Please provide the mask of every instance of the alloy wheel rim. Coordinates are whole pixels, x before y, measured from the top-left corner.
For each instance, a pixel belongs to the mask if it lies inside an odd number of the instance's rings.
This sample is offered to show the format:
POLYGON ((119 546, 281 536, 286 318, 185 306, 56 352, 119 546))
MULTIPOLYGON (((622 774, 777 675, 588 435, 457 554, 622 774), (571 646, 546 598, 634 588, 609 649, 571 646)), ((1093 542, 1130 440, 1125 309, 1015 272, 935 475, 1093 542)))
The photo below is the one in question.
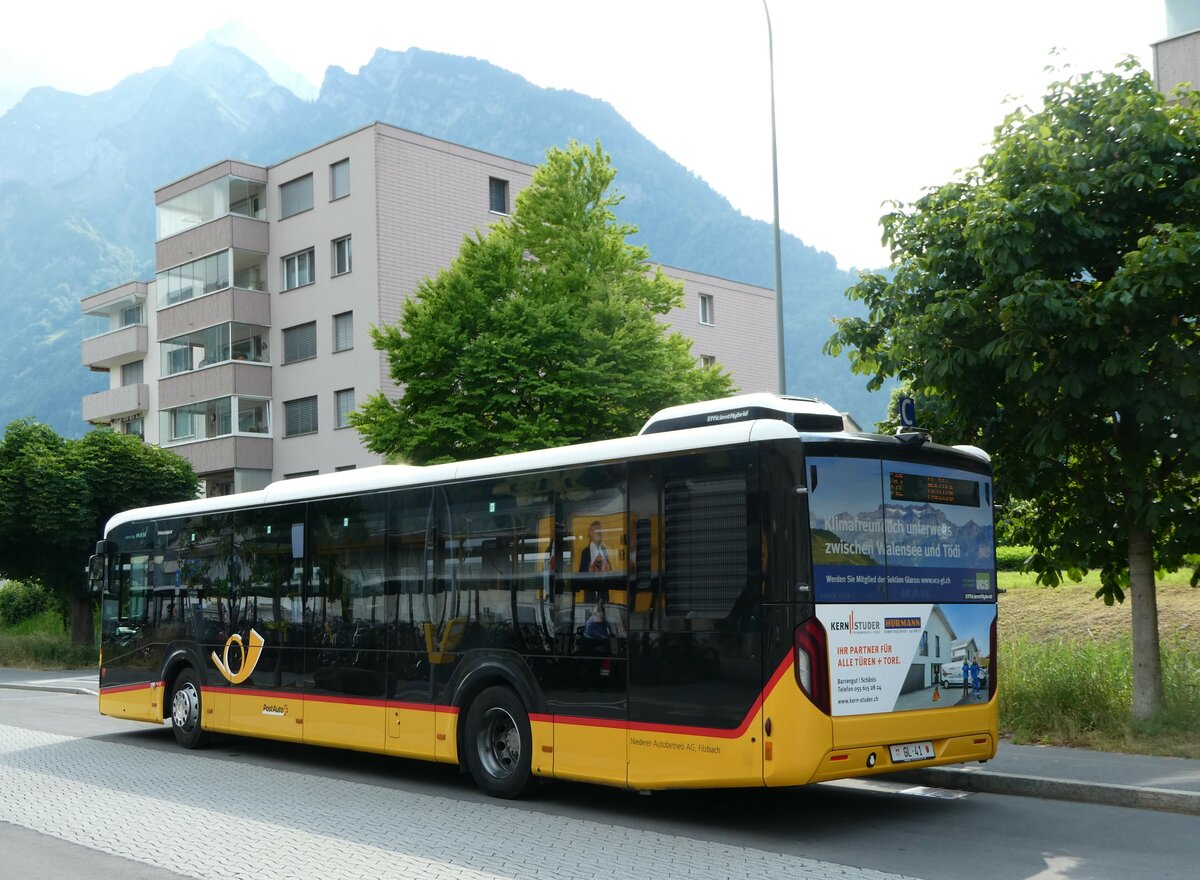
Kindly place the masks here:
POLYGON ((199 704, 199 697, 193 684, 187 683, 176 691, 173 698, 172 711, 172 719, 174 725, 186 731, 193 727, 198 716, 199 704))

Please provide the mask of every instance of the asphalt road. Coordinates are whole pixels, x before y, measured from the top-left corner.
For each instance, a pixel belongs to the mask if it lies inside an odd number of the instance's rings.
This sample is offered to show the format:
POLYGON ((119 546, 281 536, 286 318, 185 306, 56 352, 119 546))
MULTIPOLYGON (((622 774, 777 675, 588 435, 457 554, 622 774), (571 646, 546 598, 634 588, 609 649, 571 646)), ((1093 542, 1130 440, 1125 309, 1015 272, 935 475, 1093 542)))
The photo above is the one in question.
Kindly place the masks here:
POLYGON ((452 767, 246 739, 222 738, 201 753, 178 750, 168 729, 104 718, 96 713, 94 696, 0 690, 0 846, 4 871, 15 876, 122 878, 185 876, 212 877, 592 877, 835 877, 868 880, 901 876, 938 880, 1004 880, 1154 877, 1194 880, 1200 817, 1098 805, 922 788, 896 782, 846 782, 784 791, 670 792, 647 796, 583 785, 548 784, 531 801, 501 803, 486 798, 452 767))

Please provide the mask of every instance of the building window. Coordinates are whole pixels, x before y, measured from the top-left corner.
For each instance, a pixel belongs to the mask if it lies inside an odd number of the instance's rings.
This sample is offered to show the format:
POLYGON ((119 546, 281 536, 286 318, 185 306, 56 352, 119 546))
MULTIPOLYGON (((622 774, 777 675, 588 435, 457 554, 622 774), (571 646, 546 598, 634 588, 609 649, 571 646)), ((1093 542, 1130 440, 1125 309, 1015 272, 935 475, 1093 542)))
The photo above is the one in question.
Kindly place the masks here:
POLYGON ((268 399, 233 396, 191 404, 160 412, 160 436, 165 446, 188 441, 208 439, 232 434, 269 435, 271 431, 269 409, 271 404, 268 399))
POLYGON ((338 352, 353 349, 353 312, 339 313, 333 317, 333 351, 338 352))
POLYGON ((281 219, 286 218, 313 208, 313 176, 312 173, 280 185, 281 219))
POLYGON ((317 396, 305 398, 284 402, 285 427, 284 436, 289 437, 318 432, 317 405, 317 396))
POLYGON ((161 376, 165 377, 234 360, 261 363, 267 363, 267 339, 269 328, 259 325, 250 325, 238 323, 227 323, 201 329, 160 343, 161 376))
POLYGON ((283 258, 284 286, 284 291, 290 290, 313 283, 315 265, 314 250, 310 249, 283 258))
POLYGON ((336 276, 348 273, 352 270, 351 236, 346 236, 332 241, 332 263, 333 269, 332 274, 336 276))
POLYGON ((715 356, 709 355, 701 355, 701 366, 704 368, 710 368, 716 366, 716 361, 715 356))
POLYGON ((126 386, 142 384, 144 372, 144 362, 140 360, 122 365, 121 370, 121 386, 126 386))
POLYGON ((140 439, 144 439, 144 419, 140 417, 126 420, 121 424, 121 433, 136 436, 140 439))
POLYGON ((355 408, 355 401, 354 388, 335 391, 335 428, 346 428, 351 427, 349 417, 355 408))
POLYGON ((309 470, 311 471, 306 471, 290 473, 284 475, 284 480, 290 480, 303 478, 318 475, 319 471, 315 470, 309 470))
POLYGON ((709 294, 699 294, 700 312, 700 323, 706 325, 714 325, 714 309, 713 296, 709 294))
POLYGON ((350 162, 348 158, 330 165, 330 201, 350 195, 350 162))
POLYGON ((309 359, 315 358, 317 353, 316 344, 316 322, 311 322, 290 328, 286 328, 282 331, 283 345, 283 363, 287 364, 309 359))
POLYGON ((160 240, 229 214, 244 216, 260 220, 267 219, 262 207, 265 183, 227 176, 179 194, 156 207, 157 228, 156 240, 160 240))
POLYGON ((335 472, 351 471, 356 469, 356 465, 350 464, 352 465, 347 465, 335 467, 335 472))
POLYGON ((230 287, 230 252, 226 250, 157 273, 157 299, 159 309, 230 287))
POLYGON ((121 309, 120 321, 121 327, 140 325, 144 323, 143 318, 143 309, 141 304, 132 306, 121 309))
POLYGON ((508 181, 493 177, 489 179, 489 210, 496 213, 508 214, 508 181))

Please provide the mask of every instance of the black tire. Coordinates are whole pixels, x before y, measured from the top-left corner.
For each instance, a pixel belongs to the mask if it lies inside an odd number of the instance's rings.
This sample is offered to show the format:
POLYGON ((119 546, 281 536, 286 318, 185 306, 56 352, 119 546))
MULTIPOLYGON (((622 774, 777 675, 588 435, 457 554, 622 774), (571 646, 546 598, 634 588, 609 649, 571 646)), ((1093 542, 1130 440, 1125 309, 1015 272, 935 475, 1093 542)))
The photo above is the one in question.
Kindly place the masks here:
POLYGON ((470 703, 463 742, 467 767, 478 787, 490 796, 502 798, 519 798, 531 791, 537 782, 531 771, 532 736, 527 712, 520 698, 508 687, 494 685, 481 693, 470 703))
POLYGON ((202 697, 197 675, 191 668, 185 668, 175 679, 171 693, 171 716, 173 733, 179 745, 189 749, 199 748, 207 738, 201 724, 202 714, 202 697))

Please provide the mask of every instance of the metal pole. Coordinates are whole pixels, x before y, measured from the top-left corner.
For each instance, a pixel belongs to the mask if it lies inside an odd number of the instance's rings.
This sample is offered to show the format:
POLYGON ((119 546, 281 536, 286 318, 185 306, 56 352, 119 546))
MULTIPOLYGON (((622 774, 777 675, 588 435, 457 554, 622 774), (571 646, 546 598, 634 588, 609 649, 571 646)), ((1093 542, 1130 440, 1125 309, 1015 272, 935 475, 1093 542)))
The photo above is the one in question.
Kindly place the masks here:
POLYGON ((781 395, 787 392, 784 340, 783 296, 782 285, 780 221, 775 112, 775 96, 773 66, 773 40, 769 10, 766 0, 762 0, 767 21, 770 82, 772 183, 773 189, 774 215, 773 233, 774 237, 774 266, 776 310, 778 388, 781 395))

